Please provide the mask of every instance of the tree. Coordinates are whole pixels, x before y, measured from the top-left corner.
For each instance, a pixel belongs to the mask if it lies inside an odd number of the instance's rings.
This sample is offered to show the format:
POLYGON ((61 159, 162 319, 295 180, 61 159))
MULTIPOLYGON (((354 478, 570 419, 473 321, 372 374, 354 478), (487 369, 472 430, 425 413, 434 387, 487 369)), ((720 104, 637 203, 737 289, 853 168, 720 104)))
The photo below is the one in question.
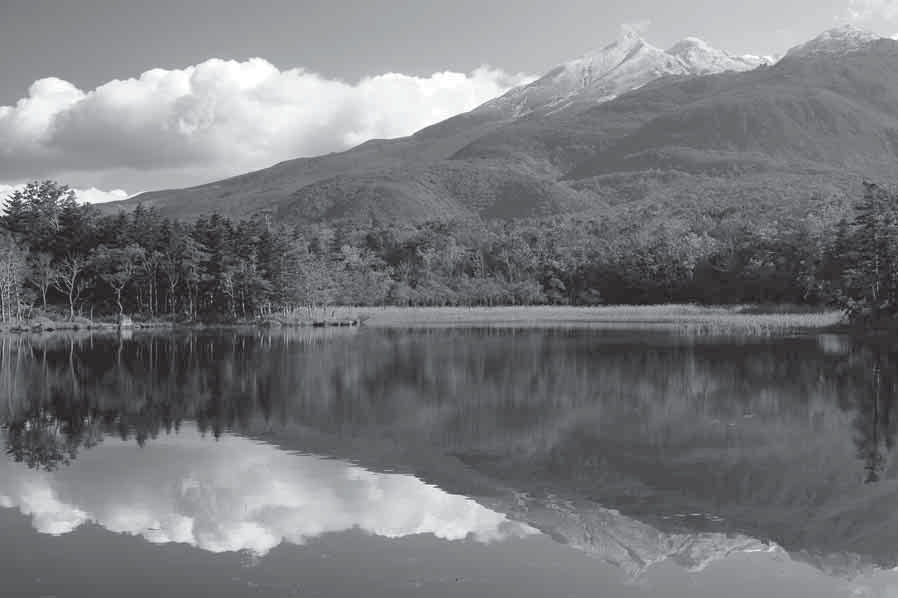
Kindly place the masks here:
POLYGON ((333 273, 333 266, 324 258, 309 253, 301 263, 301 276, 304 288, 303 301, 309 309, 315 306, 327 307, 336 299, 339 289, 333 273))
POLYGON ((147 249, 143 249, 144 252, 139 263, 141 267, 147 287, 147 308, 150 315, 155 315, 158 305, 158 274, 164 260, 164 256, 162 252, 147 249))
POLYGON ((135 278, 145 255, 144 249, 136 245, 130 245, 122 249, 116 248, 111 249, 101 245, 91 254, 91 263, 100 278, 113 289, 120 316, 124 315, 124 308, 122 302, 122 293, 127 285, 135 278))
POLYGON ((197 315, 200 285, 206 274, 202 267, 204 262, 208 259, 208 253, 194 240, 188 236, 189 242, 185 244, 183 258, 181 264, 185 286, 187 287, 187 313, 190 318, 195 318, 197 315))
POLYGON ((23 233, 27 231, 29 227, 28 208, 26 204, 25 195, 21 190, 17 190, 8 196, 4 206, 5 212, 3 219, 5 226, 11 231, 15 233, 23 233))
POLYGON ((864 198, 857 208, 854 239, 854 256, 845 274, 846 297, 845 306, 854 318, 862 317, 877 320, 881 316, 892 316, 898 313, 898 194, 870 183, 865 183, 864 198))
POLYGON ((0 238, 0 316, 4 322, 15 318, 20 320, 22 304, 21 295, 26 269, 26 253, 10 234, 3 234, 0 238))
POLYGON ((47 294, 49 289, 54 283, 58 276, 53 260, 53 256, 45 252, 32 253, 29 259, 29 271, 28 282, 40 293, 42 302, 42 308, 47 309, 47 294))
POLYGON ((58 237, 62 231, 63 224, 62 215, 64 210, 71 210, 76 204, 75 192, 65 185, 50 180, 29 182, 24 189, 17 190, 10 197, 7 203, 6 224, 15 232, 23 234, 31 249, 50 250, 59 245, 58 237))
POLYGON ((67 296, 69 305, 69 318, 74 320, 75 310, 75 306, 86 286, 84 279, 84 274, 88 261, 84 256, 71 253, 59 261, 56 271, 57 276, 53 284, 59 291, 67 296))

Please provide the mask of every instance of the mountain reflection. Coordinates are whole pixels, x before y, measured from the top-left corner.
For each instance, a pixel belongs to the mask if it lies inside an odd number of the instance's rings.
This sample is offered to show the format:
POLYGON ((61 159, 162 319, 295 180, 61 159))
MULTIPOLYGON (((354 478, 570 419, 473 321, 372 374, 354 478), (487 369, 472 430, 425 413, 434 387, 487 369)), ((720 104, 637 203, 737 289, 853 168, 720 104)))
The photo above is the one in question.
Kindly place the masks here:
MULTIPOLYGON (((363 330, 322 335, 315 331, 50 340, 4 339, 0 348, 0 413, 10 457, 42 476, 65 478, 68 464, 97 455, 108 434, 157 451, 181 429, 235 443, 228 430, 256 439, 291 426, 334 441, 316 452, 357 462, 368 472, 399 468, 449 492, 476 497, 481 479, 510 492, 480 499, 482 506, 634 571, 665 557, 695 565, 728 550, 764 549, 750 537, 772 542, 831 572, 898 565, 898 516, 892 507, 898 497, 898 478, 891 452, 896 434, 896 352, 893 347, 831 337, 766 340, 719 340, 567 330, 485 330, 391 331, 363 330), (447 472, 413 455, 386 461, 367 447, 386 438, 402 446, 425 447, 464 464, 467 473, 447 472), (658 540, 639 544, 656 533, 658 540)), ((77 519, 86 508, 73 505, 73 512, 47 523, 47 530, 77 519)), ((152 520, 169 538, 179 538, 178 526, 152 520)), ((278 536, 260 534, 259 548, 278 536)), ((491 537, 466 525, 466 533, 491 537)))

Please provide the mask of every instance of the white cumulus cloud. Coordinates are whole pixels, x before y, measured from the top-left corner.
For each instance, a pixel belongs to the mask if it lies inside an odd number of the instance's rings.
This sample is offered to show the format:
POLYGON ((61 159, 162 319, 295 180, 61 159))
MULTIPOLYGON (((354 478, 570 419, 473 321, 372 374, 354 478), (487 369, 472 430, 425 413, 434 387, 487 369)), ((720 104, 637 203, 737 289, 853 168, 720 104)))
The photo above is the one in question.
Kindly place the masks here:
MULTIPOLYGON (((85 189, 75 189, 76 195, 79 202, 96 203, 100 203, 125 199, 131 195, 123 189, 115 189, 107 191, 92 187, 85 189)), ((0 205, 2 205, 12 193, 25 187, 24 183, 14 185, 0 184, 0 205)))
MULTIPOLYGON (((0 106, 0 182, 74 175, 77 181, 104 181, 102 186, 129 187, 126 173, 166 175, 156 186, 165 187, 169 179, 182 185, 186 173, 196 172, 206 176, 226 176, 298 156, 308 156, 346 149, 368 139, 402 136, 476 106, 532 78, 483 67, 470 73, 440 72, 424 77, 392 73, 368 77, 354 83, 332 79, 298 68, 282 70, 260 57, 242 61, 213 59, 181 69, 151 69, 132 79, 110 81, 87 92, 62 79, 48 78, 36 81, 14 106, 0 106)), ((83 186, 98 186, 97 182, 72 184, 83 186)))
POLYGON ((79 201, 90 203, 100 203, 126 199, 130 194, 121 189, 116 189, 105 191, 92 187, 87 189, 75 189, 76 195, 79 201))
POLYGON ((650 19, 643 19, 630 23, 625 23, 620 26, 620 35, 626 35, 631 33, 640 36, 645 35, 651 26, 652 22, 650 19))
POLYGON ((892 21, 898 18, 898 0, 850 0, 847 11, 849 19, 855 22, 876 21, 892 21))

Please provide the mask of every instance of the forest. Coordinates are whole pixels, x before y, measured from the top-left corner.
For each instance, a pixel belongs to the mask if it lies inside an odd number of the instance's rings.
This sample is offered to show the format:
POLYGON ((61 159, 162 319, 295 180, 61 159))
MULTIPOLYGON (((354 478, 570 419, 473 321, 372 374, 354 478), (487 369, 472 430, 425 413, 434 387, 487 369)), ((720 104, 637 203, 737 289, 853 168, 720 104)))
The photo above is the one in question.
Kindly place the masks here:
POLYGON ((462 220, 421 222, 348 221, 285 227, 265 215, 237 222, 214 214, 190 223, 169 220, 142 205, 130 212, 104 214, 95 206, 79 202, 74 191, 56 181, 35 181, 9 195, 0 224, 0 320, 14 323, 41 314, 72 319, 132 315, 136 318, 215 322, 263 320, 310 306, 413 306, 659 304, 668 303, 839 306, 857 321, 890 321, 898 310, 898 191, 867 182, 850 215, 836 219, 812 215, 774 220, 762 228, 714 214, 647 221, 637 210, 609 218, 568 216, 543 219, 505 221, 462 220))

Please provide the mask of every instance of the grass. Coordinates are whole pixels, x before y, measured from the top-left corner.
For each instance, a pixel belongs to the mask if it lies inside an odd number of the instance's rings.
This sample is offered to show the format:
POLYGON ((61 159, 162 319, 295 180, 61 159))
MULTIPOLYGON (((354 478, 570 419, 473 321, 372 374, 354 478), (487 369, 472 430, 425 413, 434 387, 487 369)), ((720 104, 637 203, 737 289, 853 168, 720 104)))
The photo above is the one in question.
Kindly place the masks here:
POLYGON ((610 329, 665 330, 698 334, 742 334, 765 335, 813 329, 827 329, 840 325, 844 315, 838 311, 799 312, 793 313, 758 313, 755 306, 709 307, 690 305, 658 305, 654 306, 625 306, 569 307, 562 306, 482 307, 468 308, 460 307, 412 308, 389 307, 368 309, 365 313, 367 317, 366 325, 378 327, 413 327, 474 325, 541 327, 576 327, 610 329))
MULTIPOLYGON (((365 319, 358 309, 351 307, 335 306, 324 308, 320 307, 295 309, 289 312, 278 312, 259 319, 251 319, 221 323, 205 323, 201 321, 176 322, 166 316, 153 317, 139 314, 133 314, 133 329, 210 329, 248 326, 279 327, 310 327, 322 322, 335 323, 360 323, 365 319)), ((48 332, 118 330, 118 316, 104 316, 93 319, 78 315, 71 319, 65 314, 41 311, 30 317, 14 322, 0 323, 0 333, 37 333, 48 332)))
POLYGON ((85 317, 77 316, 74 319, 50 317, 43 315, 15 322, 4 323, 3 330, 7 332, 25 332, 58 331, 94 330, 105 329, 114 329, 118 326, 113 323, 101 321, 95 321, 85 317))
MULTIPOLYGON (((649 306, 605 306, 591 307, 545 306, 469 307, 372 307, 364 308, 344 306, 305 308, 272 314, 262 319, 237 323, 275 328, 312 326, 317 322, 353 321, 373 327, 440 327, 463 326, 586 328, 613 330, 669 331, 700 335, 748 334, 753 335, 769 335, 803 331, 835 329, 844 323, 844 315, 838 311, 814 311, 786 306, 755 306, 707 307, 688 304, 669 304, 649 306)), ((0 332, 35 332, 85 330, 116 330, 117 324, 113 321, 98 321, 78 316, 73 320, 42 315, 22 322, 3 326, 0 332)), ((178 324, 159 319, 144 321, 135 317, 134 328, 217 328, 215 324, 206 326, 196 323, 178 324)))
POLYGON ((329 306, 325 307, 304 307, 285 312, 279 312, 268 315, 261 319, 251 322, 269 327, 292 326, 310 326, 322 322, 362 322, 365 318, 360 313, 358 308, 345 306, 329 306))
MULTIPOLYGON (((90 318, 80 315, 70 319, 67 314, 39 311, 31 316, 20 320, 0 324, 0 332, 46 332, 92 330, 118 330, 118 318, 114 316, 103 316, 95 318, 90 318)), ((154 328, 173 328, 174 324, 170 321, 162 318, 147 318, 135 317, 133 324, 133 329, 154 328)))

